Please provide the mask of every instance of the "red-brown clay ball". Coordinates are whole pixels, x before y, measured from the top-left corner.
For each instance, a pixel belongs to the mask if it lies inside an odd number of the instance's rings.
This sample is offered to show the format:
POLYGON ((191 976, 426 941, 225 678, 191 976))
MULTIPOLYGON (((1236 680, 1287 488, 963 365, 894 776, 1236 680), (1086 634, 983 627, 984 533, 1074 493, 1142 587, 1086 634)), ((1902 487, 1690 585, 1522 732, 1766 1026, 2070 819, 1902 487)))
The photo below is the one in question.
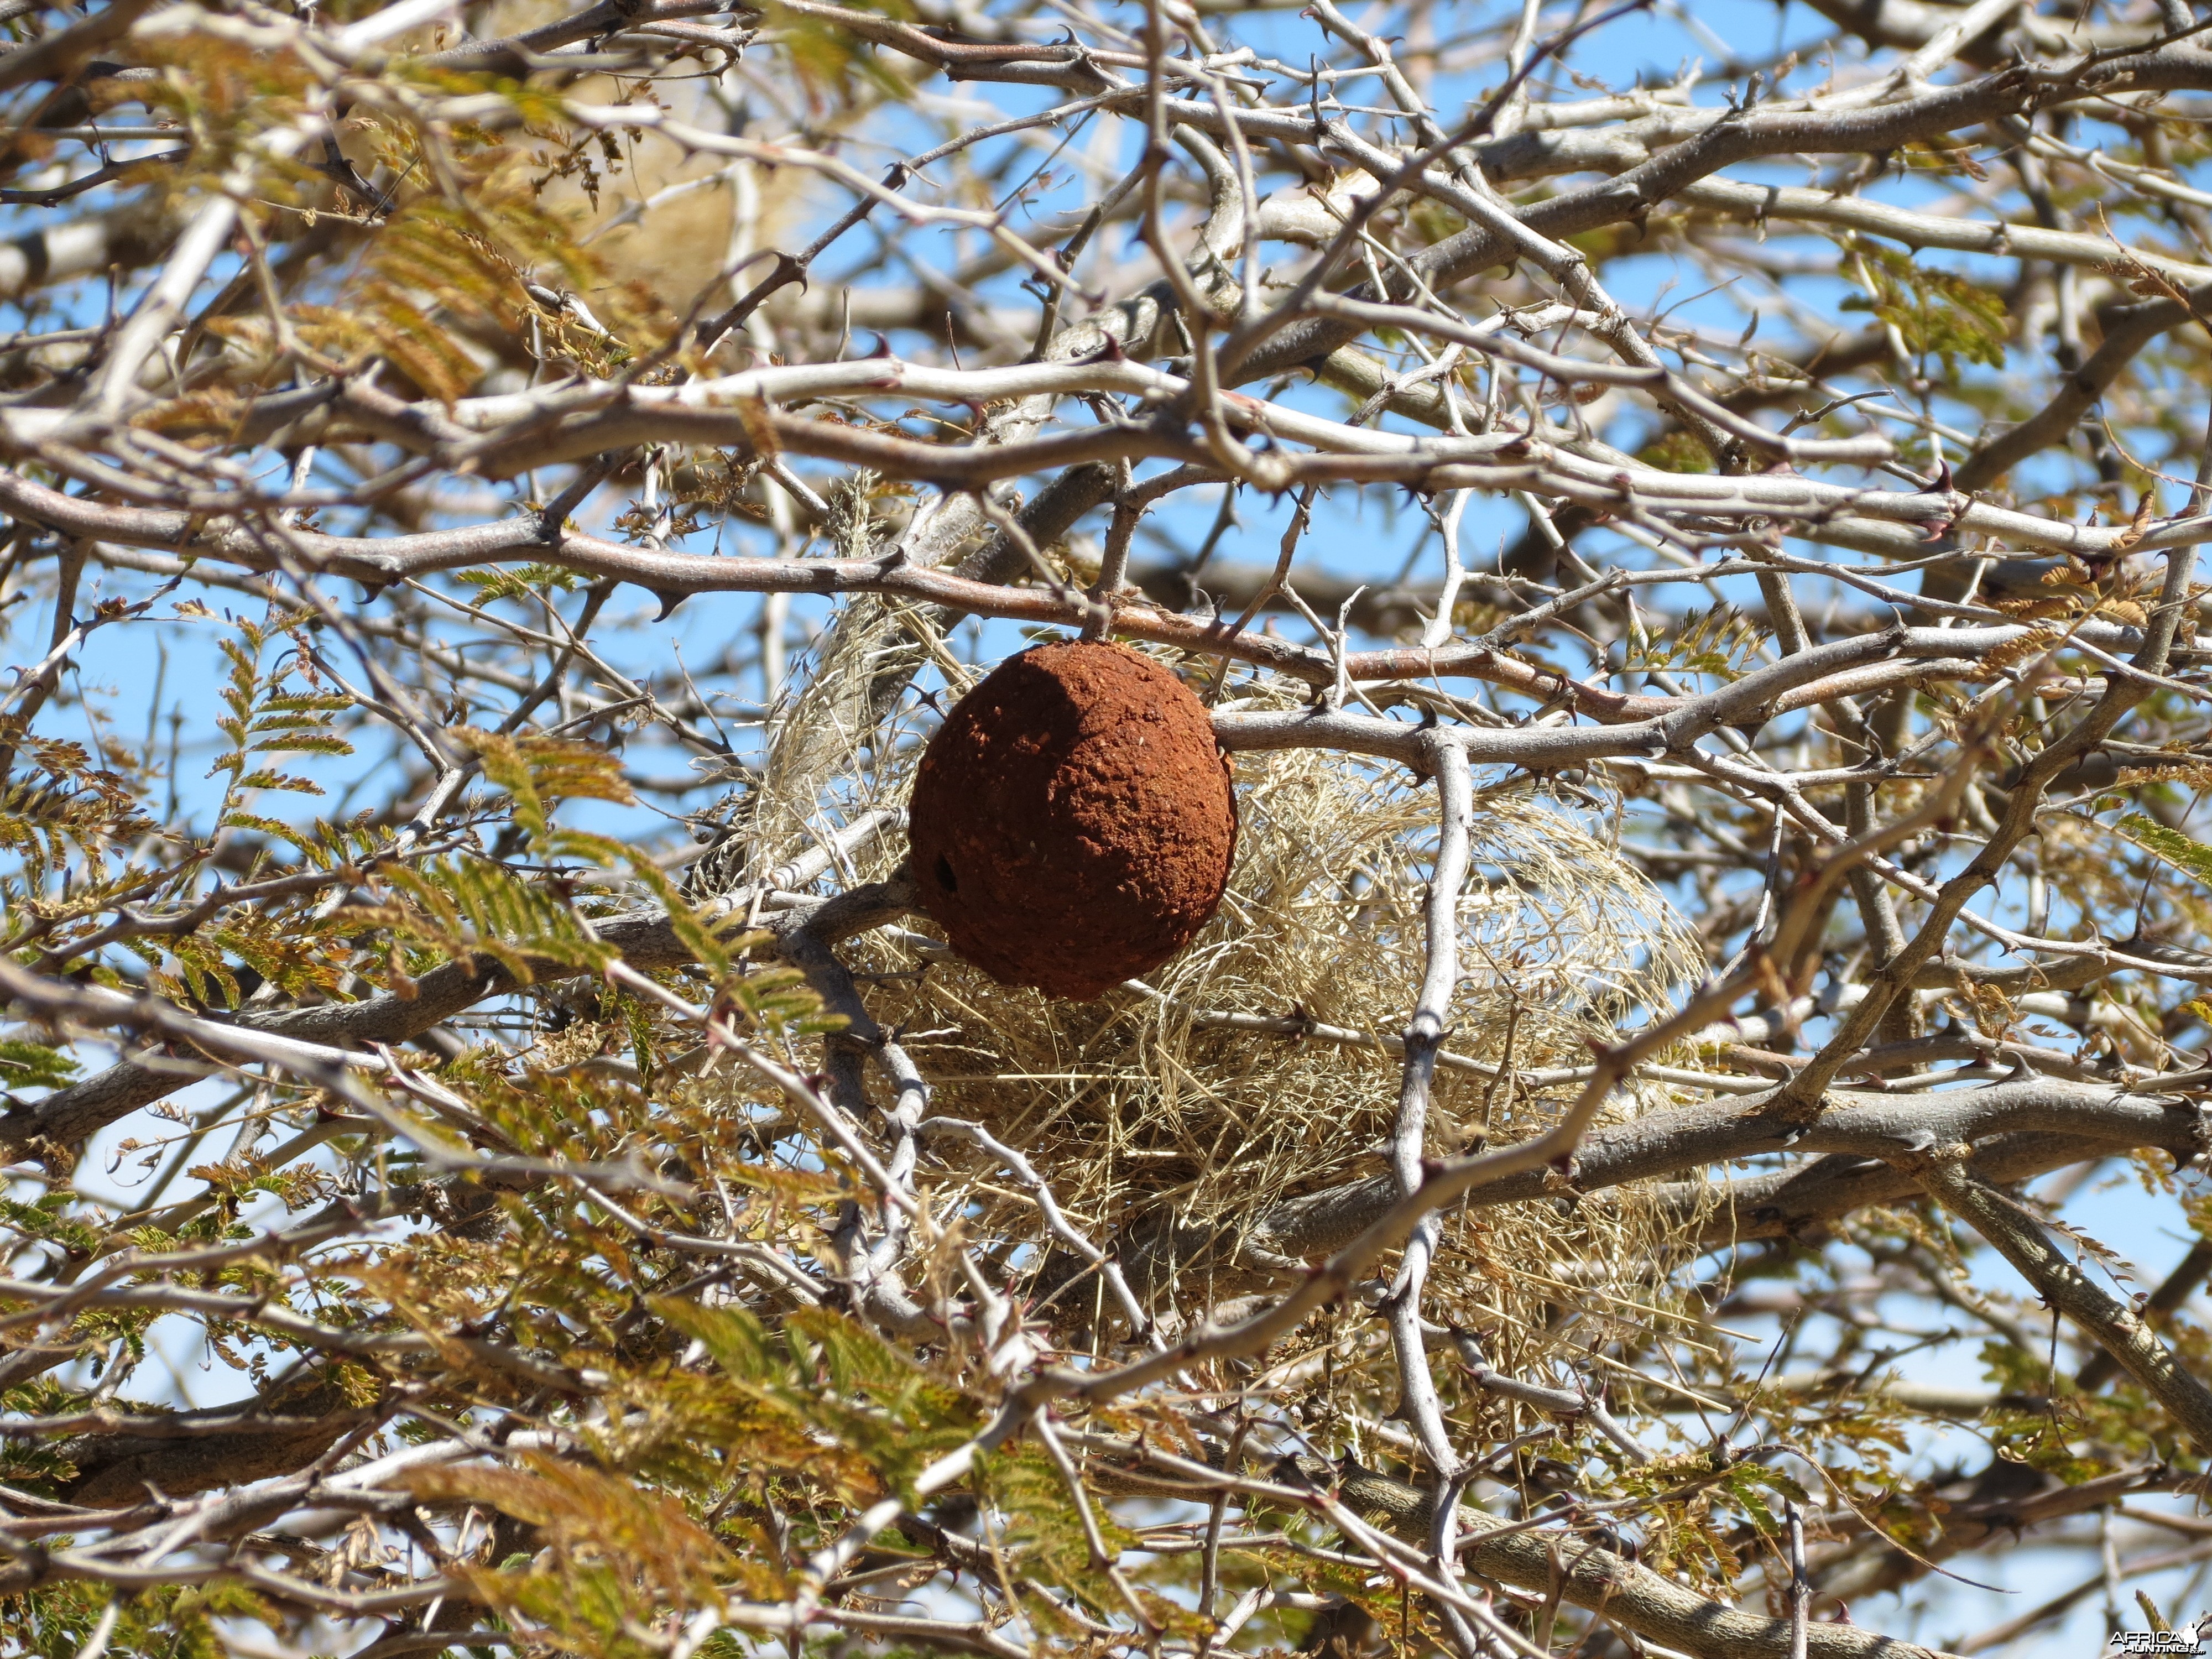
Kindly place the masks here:
POLYGON ((1108 642, 1058 641, 1011 657, 963 698, 927 747, 910 804, 911 868, 924 907, 959 954, 1003 982, 1029 985, 1059 997, 1090 1000, 1119 981, 1148 973, 1186 945, 1215 913, 1231 872, 1238 821, 1229 773, 1204 707, 1171 672, 1140 653, 1108 642))

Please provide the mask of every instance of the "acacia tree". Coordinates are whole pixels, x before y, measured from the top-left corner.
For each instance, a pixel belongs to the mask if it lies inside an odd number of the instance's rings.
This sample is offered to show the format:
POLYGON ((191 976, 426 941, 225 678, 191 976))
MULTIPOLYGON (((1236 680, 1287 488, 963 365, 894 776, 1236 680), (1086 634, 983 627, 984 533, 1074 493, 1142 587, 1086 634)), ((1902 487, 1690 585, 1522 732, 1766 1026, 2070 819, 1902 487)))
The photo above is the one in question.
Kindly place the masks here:
POLYGON ((1980 1652, 2212 1554, 2191 1505, 2212 1454, 2203 1238, 2136 1265, 2069 1216, 2124 1182, 2154 1250, 2201 1220, 2212 866, 2191 813, 2209 778, 2194 546, 2208 528, 2212 56, 2185 0, 1811 0, 1759 51, 1651 4, 1405 5, 605 0, 568 15, 477 3, 7 0, 0 603, 15 678, 0 704, 9 1261, 0 1288, 0 1620, 39 1654, 884 1650, 1917 1656, 1903 1629, 1980 1652), (920 745, 1024 633, 1121 640, 1170 667, 1206 703, 1241 799, 1238 863, 1215 921, 1158 973, 1079 1004, 997 983, 944 947, 906 876, 903 806, 920 745), (2025 1537, 2081 1556, 1972 1639, 1941 1588, 2025 1537))

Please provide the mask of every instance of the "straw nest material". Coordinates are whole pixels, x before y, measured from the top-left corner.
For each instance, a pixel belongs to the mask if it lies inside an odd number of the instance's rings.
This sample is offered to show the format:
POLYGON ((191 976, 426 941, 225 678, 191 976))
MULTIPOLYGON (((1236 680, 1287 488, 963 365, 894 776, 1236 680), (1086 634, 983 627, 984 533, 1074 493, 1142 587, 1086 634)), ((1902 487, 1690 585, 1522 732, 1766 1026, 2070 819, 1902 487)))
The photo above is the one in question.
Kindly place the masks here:
MULTIPOLYGON (((1129 1256, 1133 1241, 1182 1240, 1162 1273, 1136 1274, 1140 1295, 1189 1308, 1268 1281, 1264 1218, 1285 1200, 1382 1174, 1401 1068, 1389 1045, 1408 1019, 1423 962, 1422 903, 1437 833, 1434 789, 1398 767, 1330 751, 1297 750, 1234 757, 1242 827, 1236 866, 1218 915, 1141 993, 1118 989, 1083 1006, 1000 983, 917 930, 872 933, 842 948, 877 1019, 896 1030, 933 1086, 931 1114, 975 1121, 1028 1156, 1077 1224, 1129 1256)), ((1566 1073, 1588 1063, 1590 1046, 1659 1009, 1703 967, 1697 942, 1658 892, 1571 810, 1510 777, 1479 790, 1470 879, 1462 906, 1462 968, 1431 1121, 1432 1154, 1522 1140, 1553 1122, 1579 1086, 1566 1073)), ((1498 1363, 1526 1364, 1648 1326, 1668 1277, 1688 1258, 1699 1218, 1620 1190, 1570 1203, 1551 1200, 1469 1209, 1454 1217, 1431 1279, 1432 1314, 1483 1332, 1498 1363)), ((882 687, 918 670, 957 696, 980 676, 954 660, 923 615, 869 601, 827 635, 811 686, 782 716, 752 822, 783 829, 755 845, 751 863, 770 868, 830 823, 869 806, 902 804, 934 713, 912 698, 883 715, 882 687)), ((923 1177, 969 1236, 1036 1236, 1036 1211, 996 1166, 957 1143, 938 1140, 923 1177)), ((1238 676, 1228 693, 1242 707, 1295 707, 1308 689, 1238 676)), ((906 853, 903 836, 880 836, 843 880, 892 875, 906 853)), ((1619 1092, 1607 1110, 1617 1118, 1665 1103, 1664 1091, 1641 1084, 1619 1092)))

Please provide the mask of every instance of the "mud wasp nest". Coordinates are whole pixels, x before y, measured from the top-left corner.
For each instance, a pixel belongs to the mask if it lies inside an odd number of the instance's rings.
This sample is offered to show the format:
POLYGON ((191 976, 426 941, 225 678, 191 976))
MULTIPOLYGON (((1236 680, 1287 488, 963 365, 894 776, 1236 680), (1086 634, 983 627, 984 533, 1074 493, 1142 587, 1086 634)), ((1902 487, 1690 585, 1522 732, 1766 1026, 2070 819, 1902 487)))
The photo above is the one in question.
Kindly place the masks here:
POLYGON ((919 769, 910 807, 912 870, 924 907, 959 954, 1000 980, 1085 1001, 1157 967, 1186 946, 1216 912, 1234 856, 1238 818, 1226 758, 1218 747, 1206 708, 1168 668, 1133 650, 1105 642, 1063 641, 1035 647, 1007 659, 964 696, 929 744, 919 769))

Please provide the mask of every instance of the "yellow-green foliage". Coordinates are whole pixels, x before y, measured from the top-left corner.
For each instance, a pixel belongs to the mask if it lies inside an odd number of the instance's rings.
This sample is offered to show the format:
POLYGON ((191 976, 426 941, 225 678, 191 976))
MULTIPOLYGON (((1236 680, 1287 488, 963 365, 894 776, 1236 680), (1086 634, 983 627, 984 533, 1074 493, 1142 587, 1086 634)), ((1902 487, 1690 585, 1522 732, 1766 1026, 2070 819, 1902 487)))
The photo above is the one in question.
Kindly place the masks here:
POLYGON ((1871 291, 1850 294, 1841 301, 1844 310, 1869 311, 1880 320, 1898 329, 1907 348, 1916 353, 1933 353, 1942 360, 1946 375, 1956 376, 1958 359, 2001 368, 2010 327, 2003 295, 1920 258, 1869 245, 1853 249, 1844 267, 1846 273, 1871 282, 1871 291))

